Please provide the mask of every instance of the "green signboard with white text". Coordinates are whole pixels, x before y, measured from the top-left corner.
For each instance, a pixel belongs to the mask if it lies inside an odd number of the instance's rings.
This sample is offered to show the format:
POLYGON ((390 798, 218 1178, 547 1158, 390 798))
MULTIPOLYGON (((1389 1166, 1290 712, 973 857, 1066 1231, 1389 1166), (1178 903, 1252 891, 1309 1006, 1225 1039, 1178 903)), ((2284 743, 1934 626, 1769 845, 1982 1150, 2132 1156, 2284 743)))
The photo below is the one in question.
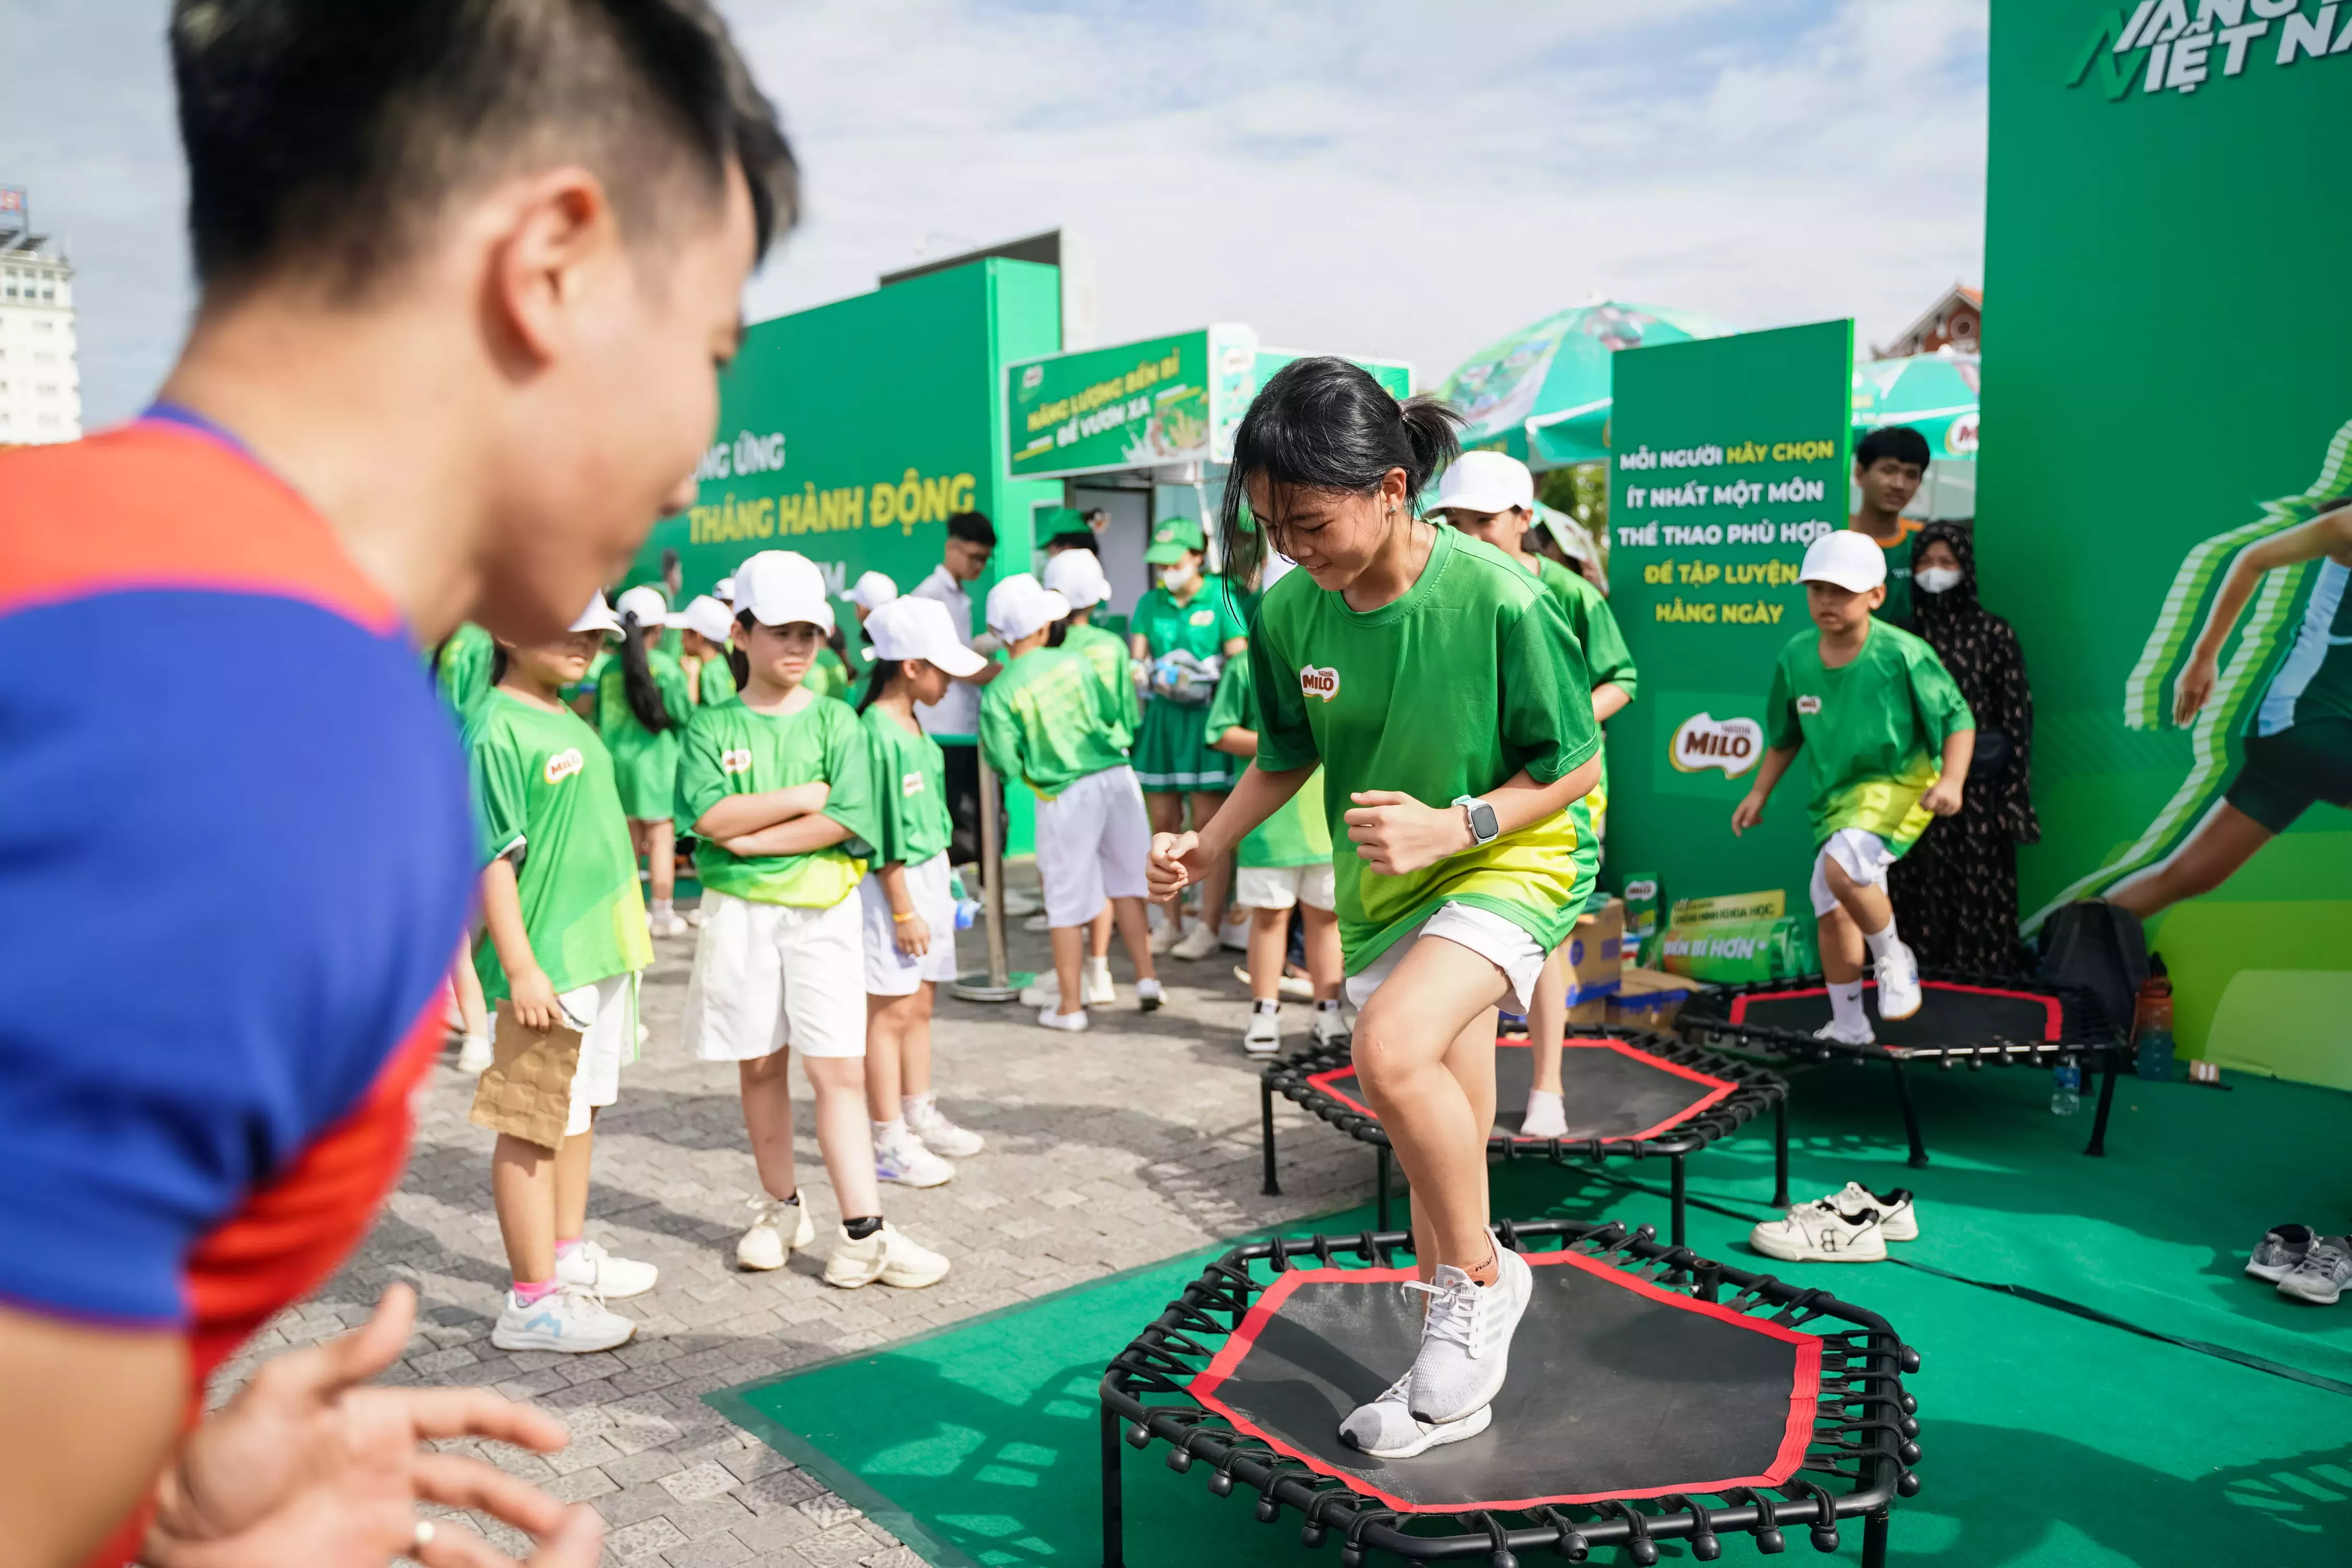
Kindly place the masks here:
POLYGON ((1735 838, 1728 822, 1767 747, 1763 709, 1776 656, 1792 636, 1812 632, 1797 573, 1808 542, 1846 522, 1853 323, 1841 321, 1618 352, 1614 358, 1610 469, 1611 603, 1640 671, 1639 698, 1608 724, 1611 787, 1605 867, 1612 887, 1633 872, 1657 873, 1669 900, 1786 889, 1785 907, 1803 916, 1811 855, 1801 762, 1777 792, 1762 825, 1735 838))
POLYGON ((1979 558, 1983 602, 2017 626, 2037 707, 2033 782, 2043 841, 2021 852, 2022 912, 2030 928, 2068 899, 2112 895, 2140 907, 2176 984, 2176 1036, 2185 1054, 2352 1089, 2352 816, 2338 805, 2352 762, 2352 718, 2340 716, 2352 632, 2343 585, 2352 550, 2239 571, 2243 610, 2218 626, 2212 613, 2248 547, 2283 537, 2352 495, 2352 319, 2340 300, 2352 247, 2352 184, 2342 152, 2352 112, 2352 5, 2307 0, 1999 0, 1991 29, 1985 398, 2001 437, 1980 459, 1979 558), (2185 713, 2179 699, 2203 643, 2217 652, 2210 697, 2185 713))

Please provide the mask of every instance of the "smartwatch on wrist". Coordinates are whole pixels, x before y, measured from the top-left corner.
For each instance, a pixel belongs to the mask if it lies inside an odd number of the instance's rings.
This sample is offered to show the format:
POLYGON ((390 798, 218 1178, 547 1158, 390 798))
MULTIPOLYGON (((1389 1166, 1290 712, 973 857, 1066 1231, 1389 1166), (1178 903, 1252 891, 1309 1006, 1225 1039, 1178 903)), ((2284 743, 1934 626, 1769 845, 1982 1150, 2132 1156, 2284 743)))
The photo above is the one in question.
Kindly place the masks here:
POLYGON ((1494 806, 1481 798, 1472 795, 1463 795, 1450 804, 1464 808, 1474 845, 1482 847, 1493 841, 1500 833, 1499 819, 1494 806))

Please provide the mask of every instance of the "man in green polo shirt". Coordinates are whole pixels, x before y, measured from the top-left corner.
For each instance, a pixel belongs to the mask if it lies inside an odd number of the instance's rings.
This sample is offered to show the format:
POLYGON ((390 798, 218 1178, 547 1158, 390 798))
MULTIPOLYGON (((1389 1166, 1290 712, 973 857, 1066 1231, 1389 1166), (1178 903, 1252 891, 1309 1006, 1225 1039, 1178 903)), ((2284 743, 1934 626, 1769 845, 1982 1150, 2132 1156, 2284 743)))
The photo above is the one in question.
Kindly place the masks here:
POLYGON ((1931 457, 1925 437, 1909 426, 1889 426, 1872 431, 1855 447, 1855 479, 1861 503, 1851 516, 1848 528, 1867 537, 1882 550, 1885 570, 1884 602, 1874 613, 1880 619, 1908 628, 1912 617, 1911 545, 1922 523, 1901 514, 1916 496, 1931 457))

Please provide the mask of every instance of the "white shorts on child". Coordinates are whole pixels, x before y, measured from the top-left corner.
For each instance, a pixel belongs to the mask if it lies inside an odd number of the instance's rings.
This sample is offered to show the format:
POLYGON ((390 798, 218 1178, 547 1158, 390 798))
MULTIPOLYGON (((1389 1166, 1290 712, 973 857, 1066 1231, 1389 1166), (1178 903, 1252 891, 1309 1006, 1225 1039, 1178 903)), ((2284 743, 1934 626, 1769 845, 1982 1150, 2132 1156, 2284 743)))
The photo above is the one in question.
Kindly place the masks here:
POLYGON ((1898 858, 1880 836, 1863 829, 1849 827, 1834 831, 1820 851, 1811 873, 1811 892, 1814 913, 1822 917, 1838 907, 1838 901, 1828 883, 1825 866, 1833 860, 1856 885, 1885 887, 1887 870, 1898 858))
POLYGON ((1526 930, 1504 917, 1475 906, 1448 901, 1413 931, 1391 943, 1368 968, 1346 979, 1348 1003, 1360 1011, 1412 945, 1430 937, 1443 938, 1485 957, 1504 973, 1510 990, 1501 1000, 1511 1011, 1527 1014, 1548 953, 1526 930))
POLYGON ((1238 867, 1234 900, 1242 908, 1253 910, 1287 910, 1299 903, 1328 912, 1336 907, 1336 873, 1328 859, 1303 866, 1275 868, 1238 867))
MULTIPOLYGON (((565 1022, 583 1035, 575 1074, 572 1082, 564 1135, 576 1136, 590 1130, 593 1110, 617 1102, 621 1063, 635 1055, 638 1020, 636 974, 624 973, 557 994, 565 1022)), ((495 1010, 490 1023, 493 1043, 498 1030, 495 1010)))
POLYGON ((861 1058, 865 1052, 865 1003, 861 905, 855 897, 822 910, 759 902, 706 890, 701 906, 703 921, 685 1003, 684 1036, 698 1060, 740 1061, 763 1058, 789 1047, 810 1058, 861 1058))
POLYGON ((896 934, 899 928, 878 875, 870 873, 859 884, 865 959, 865 990, 870 995, 900 996, 914 994, 920 982, 950 983, 958 977, 955 946, 955 903, 950 886, 951 872, 947 854, 943 852, 925 861, 906 866, 904 877, 913 910, 929 927, 929 940, 927 953, 911 957, 898 947, 896 934))
POLYGON ((1109 899, 1146 897, 1146 868, 1152 834, 1140 787, 1130 767, 1120 765, 1078 779, 1052 800, 1038 799, 1035 826, 1036 858, 1049 927, 1067 927, 1089 922, 1109 899))

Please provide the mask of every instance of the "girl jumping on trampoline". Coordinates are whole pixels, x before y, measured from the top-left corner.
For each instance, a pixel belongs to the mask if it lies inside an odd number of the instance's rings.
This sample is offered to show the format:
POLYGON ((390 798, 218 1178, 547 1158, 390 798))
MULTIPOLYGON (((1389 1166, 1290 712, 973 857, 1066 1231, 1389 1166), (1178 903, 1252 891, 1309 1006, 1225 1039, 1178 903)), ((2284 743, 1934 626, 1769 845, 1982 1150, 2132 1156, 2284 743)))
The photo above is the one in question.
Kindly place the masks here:
POLYGON ((1414 1190, 1414 1248, 1429 1308, 1412 1365, 1341 1425, 1342 1439, 1379 1457, 1402 1458, 1484 1430, 1532 1283, 1528 1267, 1488 1231, 1486 1145, 1494 1111, 1496 1004, 1526 1010, 1548 953, 1562 941, 1593 886, 1597 848, 1569 809, 1599 779, 1599 744, 1582 655, 1556 604, 1535 577, 1494 549, 1413 516, 1412 500, 1457 452, 1454 412, 1431 398, 1400 404, 1362 369, 1338 358, 1307 358, 1275 374, 1240 424, 1221 523, 1228 561, 1245 577, 1268 545, 1298 563, 1261 601, 1250 643, 1258 721, 1258 753, 1230 797, 1198 832, 1156 837, 1150 870, 1154 896, 1164 902, 1208 875, 1322 765, 1349 997, 1360 1007, 1353 1060, 1414 1190))

